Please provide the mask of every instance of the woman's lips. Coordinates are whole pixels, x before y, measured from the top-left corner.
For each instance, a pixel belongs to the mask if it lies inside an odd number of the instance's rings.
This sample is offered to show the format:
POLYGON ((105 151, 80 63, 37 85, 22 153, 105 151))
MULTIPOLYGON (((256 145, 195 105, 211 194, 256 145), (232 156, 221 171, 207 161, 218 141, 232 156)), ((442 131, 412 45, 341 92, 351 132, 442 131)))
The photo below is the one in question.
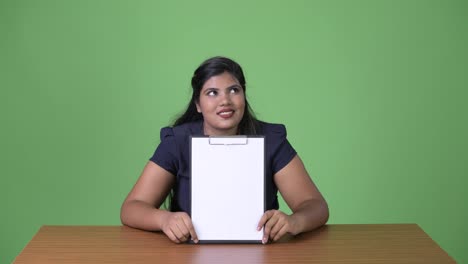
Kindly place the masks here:
POLYGON ((221 117, 225 119, 230 118, 233 116, 234 112, 234 110, 223 110, 221 111, 217 114, 221 117))

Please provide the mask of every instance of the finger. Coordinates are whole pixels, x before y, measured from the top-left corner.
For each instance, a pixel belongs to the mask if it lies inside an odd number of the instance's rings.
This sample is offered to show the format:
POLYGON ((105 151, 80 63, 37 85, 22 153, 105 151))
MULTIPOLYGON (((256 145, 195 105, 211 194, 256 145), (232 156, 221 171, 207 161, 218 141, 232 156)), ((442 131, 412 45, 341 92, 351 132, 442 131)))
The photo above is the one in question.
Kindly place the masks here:
POLYGON ((178 236, 179 240, 181 240, 181 242, 185 242, 188 238, 189 233, 187 228, 185 227, 185 223, 181 220, 176 223, 176 228, 178 229, 180 236, 178 236))
POLYGON ((278 221, 278 217, 275 215, 274 215, 268 219, 264 226, 264 232, 270 233, 272 228, 275 226, 278 221))
POLYGON ((190 218, 190 217, 186 216, 188 217, 184 217, 183 220, 185 224, 185 225, 188 229, 189 232, 192 239, 195 243, 198 243, 198 238, 196 233, 192 222, 190 218))
POLYGON ((263 241, 261 242, 266 243, 270 237, 270 234, 271 230, 276 224, 278 220, 278 218, 274 216, 267 220, 267 222, 264 227, 264 232, 263 241))
POLYGON ((286 225, 285 224, 275 236, 273 239, 273 241, 278 241, 282 236, 286 234, 287 230, 288 229, 286 225))
POLYGON ((174 232, 171 231, 173 230, 169 230, 166 234, 169 238, 172 241, 176 243, 180 243, 180 241, 174 233, 174 232))
POLYGON ((173 230, 174 227, 172 223, 168 223, 170 224, 164 226, 162 230, 166 235, 169 239, 175 243, 180 243, 179 238, 178 240, 177 235, 173 230))
POLYGON ((262 216, 259 222, 257 227, 257 231, 260 231, 261 229, 272 215, 273 215, 273 213, 270 209, 270 211, 266 211, 262 216))
POLYGON ((179 221, 174 221, 169 228, 170 228, 170 229, 174 235, 179 241, 179 242, 183 242, 182 241, 184 236, 183 233, 178 226, 177 222, 179 221))
POLYGON ((269 234, 269 238, 272 239, 276 236, 276 235, 283 227, 285 225, 284 221, 285 220, 278 217, 278 218, 274 226, 272 226, 270 231, 269 234))

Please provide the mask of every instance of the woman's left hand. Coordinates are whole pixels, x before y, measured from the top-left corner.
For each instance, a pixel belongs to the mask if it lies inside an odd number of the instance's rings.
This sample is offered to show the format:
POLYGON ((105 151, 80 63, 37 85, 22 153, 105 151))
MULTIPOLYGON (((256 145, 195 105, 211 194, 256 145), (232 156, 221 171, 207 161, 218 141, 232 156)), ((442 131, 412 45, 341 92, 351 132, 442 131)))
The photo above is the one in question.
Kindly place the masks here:
POLYGON ((266 244, 269 240, 274 241, 278 241, 284 234, 289 233, 294 234, 294 221, 293 217, 282 212, 278 210, 270 210, 266 211, 260 220, 257 229, 259 230, 264 226, 264 235, 262 241, 263 244, 266 244))

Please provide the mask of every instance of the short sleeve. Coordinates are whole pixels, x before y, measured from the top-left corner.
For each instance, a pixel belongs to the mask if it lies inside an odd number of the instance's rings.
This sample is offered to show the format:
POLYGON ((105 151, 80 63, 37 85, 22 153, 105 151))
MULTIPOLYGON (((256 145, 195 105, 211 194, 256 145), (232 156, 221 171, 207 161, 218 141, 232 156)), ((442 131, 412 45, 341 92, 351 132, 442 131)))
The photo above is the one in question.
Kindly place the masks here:
POLYGON ((161 128, 160 135, 160 139, 161 141, 150 160, 174 175, 177 175, 178 168, 178 161, 177 156, 178 158, 177 152, 178 154, 177 147, 175 137, 173 131, 173 129, 169 127, 161 128))
POLYGON ((280 124, 270 125, 269 133, 266 136, 269 138, 267 147, 270 148, 271 154, 271 166, 273 175, 275 174, 283 168, 295 157, 297 153, 287 139, 287 134, 285 126, 280 124))

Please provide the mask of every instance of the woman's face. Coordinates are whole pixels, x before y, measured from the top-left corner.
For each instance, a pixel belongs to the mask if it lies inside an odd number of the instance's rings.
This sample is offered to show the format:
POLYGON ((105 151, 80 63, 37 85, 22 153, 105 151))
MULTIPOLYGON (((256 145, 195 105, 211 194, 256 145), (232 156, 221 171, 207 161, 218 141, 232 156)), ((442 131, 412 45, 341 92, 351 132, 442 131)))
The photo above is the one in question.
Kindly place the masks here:
POLYGON ((204 120, 204 131, 205 135, 233 135, 237 134, 239 124, 244 114, 245 104, 245 97, 243 89, 236 78, 229 73, 225 72, 224 73, 210 78, 204 84, 201 90, 199 101, 196 105, 198 112, 202 113, 204 120))

